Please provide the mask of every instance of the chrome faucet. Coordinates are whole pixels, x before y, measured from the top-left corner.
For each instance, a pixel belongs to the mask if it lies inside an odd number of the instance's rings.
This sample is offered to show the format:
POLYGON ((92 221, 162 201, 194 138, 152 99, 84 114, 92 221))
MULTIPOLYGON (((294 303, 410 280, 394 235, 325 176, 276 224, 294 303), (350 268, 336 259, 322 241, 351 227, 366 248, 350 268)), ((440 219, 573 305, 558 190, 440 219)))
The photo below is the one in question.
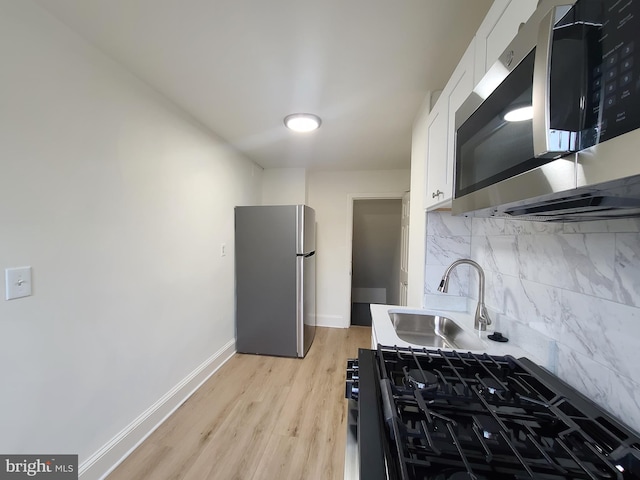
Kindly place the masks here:
POLYGON ((450 275, 452 270, 459 265, 466 264, 473 266, 477 270, 479 277, 479 291, 478 302, 475 314, 474 323, 474 329, 481 331, 486 331, 486 327, 491 324, 491 320, 484 302, 484 294, 485 276, 483 270, 479 264, 472 260, 468 259, 460 259, 453 262, 446 270, 438 288, 439 291, 447 294, 450 275))

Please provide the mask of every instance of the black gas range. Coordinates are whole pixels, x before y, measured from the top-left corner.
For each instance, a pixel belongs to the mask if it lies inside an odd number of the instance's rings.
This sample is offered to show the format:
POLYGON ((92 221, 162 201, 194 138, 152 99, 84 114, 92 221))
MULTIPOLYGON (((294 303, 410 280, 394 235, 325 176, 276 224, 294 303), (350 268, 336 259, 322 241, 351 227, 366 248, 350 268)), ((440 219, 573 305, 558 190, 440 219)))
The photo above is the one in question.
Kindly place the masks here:
POLYGON ((574 389, 546 370, 525 358, 435 350, 378 346, 377 350, 359 350, 358 361, 350 361, 347 370, 347 396, 350 400, 350 433, 357 436, 357 463, 351 468, 347 462, 344 476, 369 480, 386 479, 454 480, 551 479, 640 479, 640 436, 574 389))

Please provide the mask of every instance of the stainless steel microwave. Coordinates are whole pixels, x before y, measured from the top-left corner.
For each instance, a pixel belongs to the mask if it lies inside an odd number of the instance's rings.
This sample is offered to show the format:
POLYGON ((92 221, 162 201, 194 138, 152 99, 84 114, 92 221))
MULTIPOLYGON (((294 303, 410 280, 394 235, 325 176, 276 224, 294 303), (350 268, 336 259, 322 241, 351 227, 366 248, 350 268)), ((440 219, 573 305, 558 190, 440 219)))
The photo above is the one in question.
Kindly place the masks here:
POLYGON ((587 220, 607 218, 640 216, 640 0, 541 0, 536 11, 496 62, 488 71, 456 114, 454 195, 452 209, 454 214, 523 218, 542 221, 587 220))

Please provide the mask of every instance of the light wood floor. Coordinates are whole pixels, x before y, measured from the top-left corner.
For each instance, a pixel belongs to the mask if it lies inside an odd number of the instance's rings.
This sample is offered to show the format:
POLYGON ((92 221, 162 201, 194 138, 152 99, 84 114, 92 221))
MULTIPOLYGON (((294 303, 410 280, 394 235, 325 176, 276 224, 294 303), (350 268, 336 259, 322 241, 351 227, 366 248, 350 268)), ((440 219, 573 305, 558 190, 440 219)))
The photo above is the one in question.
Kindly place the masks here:
POLYGON ((352 327, 348 329, 318 328, 313 345, 304 360, 296 359, 236 354, 112 473, 107 480, 177 479, 194 480, 261 480, 282 479, 327 480, 343 478, 346 425, 345 375, 346 359, 356 357, 358 348, 370 348, 371 327, 352 327))

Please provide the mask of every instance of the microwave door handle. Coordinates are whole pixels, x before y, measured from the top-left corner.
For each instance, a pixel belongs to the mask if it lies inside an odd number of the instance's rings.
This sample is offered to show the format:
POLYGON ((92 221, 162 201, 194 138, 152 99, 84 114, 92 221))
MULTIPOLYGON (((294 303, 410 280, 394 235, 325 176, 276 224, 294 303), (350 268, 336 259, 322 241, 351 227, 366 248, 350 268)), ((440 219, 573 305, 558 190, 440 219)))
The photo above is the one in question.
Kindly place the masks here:
POLYGON ((532 96, 533 116, 532 129, 533 127, 533 144, 535 157, 543 156, 549 152, 548 134, 550 127, 550 107, 549 102, 551 58, 553 28, 555 24, 555 13, 556 7, 553 7, 541 21, 539 30, 535 56, 534 66, 532 96))
POLYGON ((553 7, 541 21, 539 29, 535 57, 533 77, 532 99, 533 113, 533 144, 535 157, 541 157, 553 151, 549 144, 550 118, 550 93, 551 61, 554 25, 573 5, 559 5, 553 7))

